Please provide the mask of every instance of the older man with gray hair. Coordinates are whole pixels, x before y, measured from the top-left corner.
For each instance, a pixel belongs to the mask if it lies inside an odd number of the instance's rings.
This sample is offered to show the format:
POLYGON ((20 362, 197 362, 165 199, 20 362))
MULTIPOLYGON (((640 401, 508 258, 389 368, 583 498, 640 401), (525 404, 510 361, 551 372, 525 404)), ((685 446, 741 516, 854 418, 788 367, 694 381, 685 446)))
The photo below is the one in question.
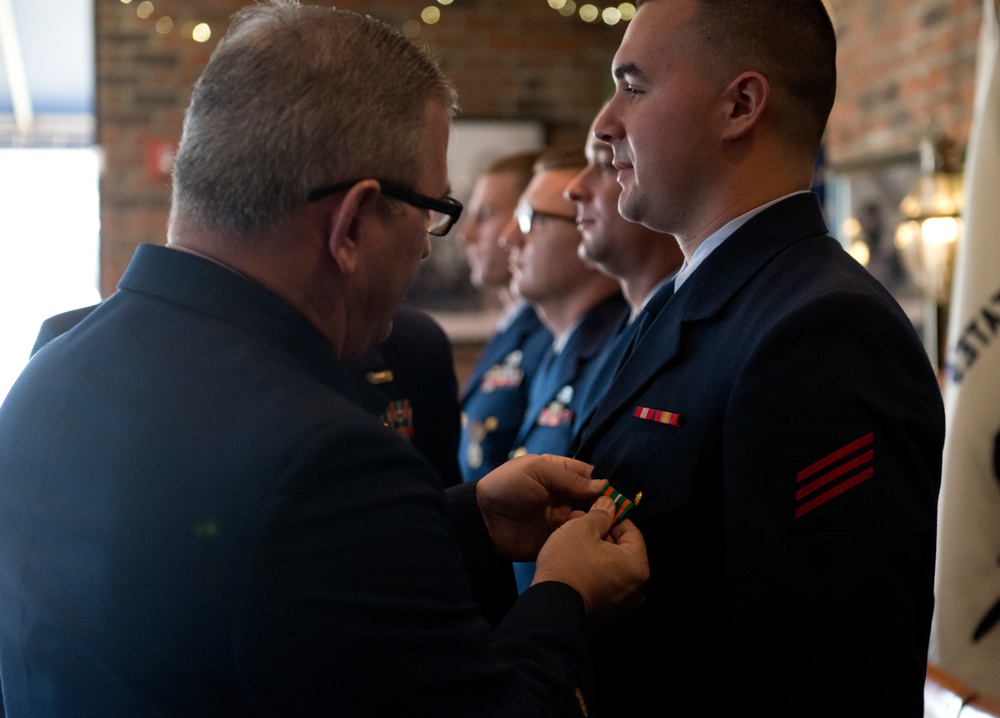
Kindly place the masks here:
POLYGON ((360 356, 385 336, 434 234, 445 234, 462 210, 448 195, 446 152, 455 93, 434 63, 403 36, 367 16, 285 0, 239 10, 193 91, 174 172, 174 197, 166 247, 140 245, 115 294, 32 358, 0 410, 0 663, 7 716, 525 716, 586 714, 595 681, 585 638, 588 617, 604 618, 633 603, 648 573, 642 537, 628 520, 613 527, 614 506, 585 462, 533 455, 444 494, 438 477, 414 447, 363 409, 343 360, 360 356), (510 572, 510 559, 538 559, 536 581, 492 634, 475 601, 462 553, 477 577, 492 565, 510 572))

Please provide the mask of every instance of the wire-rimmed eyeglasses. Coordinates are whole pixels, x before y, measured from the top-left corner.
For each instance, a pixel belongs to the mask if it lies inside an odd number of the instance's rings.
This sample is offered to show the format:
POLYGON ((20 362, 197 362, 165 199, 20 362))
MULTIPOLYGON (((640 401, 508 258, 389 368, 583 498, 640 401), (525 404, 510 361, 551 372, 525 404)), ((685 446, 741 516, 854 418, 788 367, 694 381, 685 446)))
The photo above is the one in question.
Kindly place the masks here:
MULTIPOLYGON (((458 220, 463 209, 462 203, 452 197, 436 198, 421 194, 401 185, 383 180, 375 179, 380 184, 382 193, 389 197, 428 211, 428 216, 425 228, 426 232, 435 236, 445 236, 458 220)), ((308 202, 314 202, 336 193, 350 189, 362 179, 337 183, 312 190, 307 197, 308 202)))
POLYGON ((544 217, 569 221, 576 224, 576 216, 565 215, 537 210, 526 204, 519 204, 514 212, 514 216, 518 224, 519 229, 522 235, 526 235, 531 232, 535 219, 539 217, 544 217))

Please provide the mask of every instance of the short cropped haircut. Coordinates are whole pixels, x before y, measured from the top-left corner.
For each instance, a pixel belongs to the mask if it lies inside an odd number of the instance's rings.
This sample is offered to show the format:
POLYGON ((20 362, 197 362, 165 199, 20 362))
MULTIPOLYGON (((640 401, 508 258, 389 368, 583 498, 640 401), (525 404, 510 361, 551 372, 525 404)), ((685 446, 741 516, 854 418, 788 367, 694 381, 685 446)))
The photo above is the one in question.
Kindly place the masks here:
POLYGON ((239 9, 195 86, 173 172, 173 212, 201 229, 236 234, 251 242, 302 208, 311 189, 341 181, 372 177, 412 186, 425 169, 427 102, 438 101, 452 117, 456 110, 455 92, 434 61, 401 34, 374 18, 330 7, 303 6, 296 0, 272 0, 239 9))
POLYGON ((497 174, 502 173, 516 175, 517 183, 522 190, 529 183, 534 171, 534 165, 540 154, 540 150, 532 150, 504 156, 492 161, 485 169, 482 174, 497 174))
POLYGON ((534 165, 534 173, 572 169, 584 169, 588 164, 581 144, 574 143, 572 144, 562 144, 551 146, 543 151, 539 156, 534 165))
MULTIPOLYGON (((706 67, 723 78, 734 77, 743 71, 756 70, 767 78, 775 95, 775 108, 780 128, 802 147, 819 148, 836 94, 836 33, 822 0, 696 0, 698 8, 694 21, 702 35, 694 39, 693 50, 704 49, 701 57, 706 67)), ((641 5, 664 0, 645 0, 641 5)))

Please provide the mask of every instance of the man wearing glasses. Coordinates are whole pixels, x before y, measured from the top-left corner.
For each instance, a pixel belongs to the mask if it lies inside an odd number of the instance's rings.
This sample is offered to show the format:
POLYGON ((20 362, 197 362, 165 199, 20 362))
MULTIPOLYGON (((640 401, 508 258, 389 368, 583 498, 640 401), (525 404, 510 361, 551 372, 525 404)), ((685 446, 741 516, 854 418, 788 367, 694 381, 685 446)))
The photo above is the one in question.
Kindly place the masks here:
POLYGON ((470 194, 468 210, 460 230, 460 237, 465 244, 471 283, 482 292, 493 292, 502 309, 496 331, 483 348, 461 391, 461 434, 458 457, 464 480, 471 481, 481 477, 507 460, 526 408, 528 387, 542 357, 552 340, 550 332, 540 321, 534 308, 515 292, 512 286, 508 247, 501 240, 501 234, 510 221, 521 194, 531 179, 538 151, 529 151, 503 157, 487 167, 477 179, 470 194))
MULTIPOLYGON (((543 453, 569 455, 572 449, 574 419, 582 407, 581 399, 594 379, 597 362, 627 306, 617 281, 580 257, 581 235, 577 228, 574 202, 564 195, 568 184, 587 163, 579 145, 553 148, 543 153, 535 163, 535 174, 522 195, 512 220, 501 236, 511 248, 512 287, 533 306, 554 337, 529 386, 527 408, 514 444, 513 456, 543 453)), ((531 585, 534 564, 519 562, 514 564, 519 592, 531 585)))
POLYGON ((606 619, 633 603, 648 574, 643 539, 628 520, 613 527, 614 508, 586 463, 558 457, 523 457, 479 480, 443 490, 436 474, 413 446, 364 410, 345 362, 382 341, 430 244, 428 234, 445 234, 462 210, 448 195, 446 154, 455 92, 432 61, 404 37, 370 16, 276 0, 240 9, 193 90, 175 165, 167 246, 140 245, 116 291, 75 327, 34 356, 0 408, 0 670, 7 718, 73 716, 587 716, 596 681, 586 639, 588 617, 606 619), (494 566, 512 580, 509 560, 538 558, 536 580, 493 632, 473 601, 474 579, 494 566))

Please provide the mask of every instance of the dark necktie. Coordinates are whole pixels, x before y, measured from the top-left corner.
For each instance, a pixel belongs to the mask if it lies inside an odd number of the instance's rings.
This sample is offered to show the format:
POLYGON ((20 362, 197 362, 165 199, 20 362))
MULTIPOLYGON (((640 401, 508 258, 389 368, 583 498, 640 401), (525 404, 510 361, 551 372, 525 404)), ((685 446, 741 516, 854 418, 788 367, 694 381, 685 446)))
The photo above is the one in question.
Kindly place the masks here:
POLYGON ((529 392, 528 411, 531 412, 545 403, 551 396, 551 383, 557 361, 558 354, 550 346, 543 358, 531 381, 529 392))

